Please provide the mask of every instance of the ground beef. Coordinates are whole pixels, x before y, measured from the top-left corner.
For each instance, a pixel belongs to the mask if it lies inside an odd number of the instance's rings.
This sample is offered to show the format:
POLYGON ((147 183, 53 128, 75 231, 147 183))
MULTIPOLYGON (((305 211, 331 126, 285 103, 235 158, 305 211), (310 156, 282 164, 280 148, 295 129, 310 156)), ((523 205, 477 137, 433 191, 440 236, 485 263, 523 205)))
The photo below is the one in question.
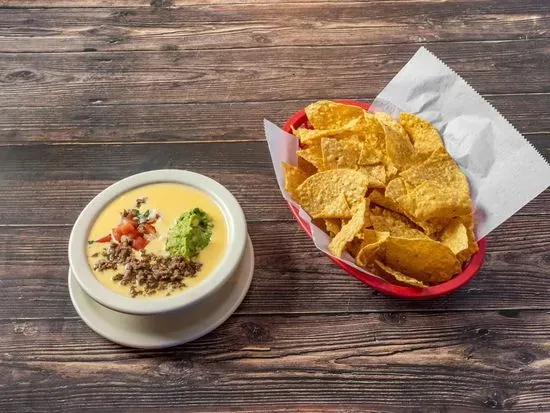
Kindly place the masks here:
POLYGON ((136 198, 136 208, 138 209, 144 204, 147 202, 147 198, 146 197, 136 198))
POLYGON ((101 271, 111 269, 116 270, 123 265, 123 272, 119 272, 113 276, 113 281, 129 287, 131 296, 150 295, 160 291, 166 292, 167 297, 173 291, 186 287, 183 279, 194 277, 200 269, 201 264, 191 259, 179 256, 175 257, 147 253, 144 249, 141 253, 141 258, 138 258, 128 242, 112 243, 102 253, 102 257, 94 266, 94 270, 101 271))

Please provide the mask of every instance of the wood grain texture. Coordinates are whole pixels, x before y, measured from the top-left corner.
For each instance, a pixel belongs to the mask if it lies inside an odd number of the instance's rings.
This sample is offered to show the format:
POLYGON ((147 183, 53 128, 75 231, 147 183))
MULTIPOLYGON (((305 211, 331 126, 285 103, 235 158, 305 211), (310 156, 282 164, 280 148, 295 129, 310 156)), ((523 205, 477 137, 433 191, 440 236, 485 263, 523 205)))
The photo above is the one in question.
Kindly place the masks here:
MULTIPOLYGON (((185 6, 216 5, 232 6, 245 4, 269 6, 272 2, 269 0, 154 0, 119 0, 115 1, 109 0, 0 0, 0 6, 6 9, 17 8, 31 9, 37 7, 45 9, 52 8, 78 8, 82 9, 95 8, 111 8, 129 7, 158 9, 163 8, 172 11, 177 8, 185 6)), ((439 4, 442 0, 356 0, 355 2, 377 7, 386 3, 412 3, 416 6, 415 10, 420 11, 425 7, 434 4, 439 4)), ((287 5, 291 7, 306 3, 313 3, 329 5, 332 3, 351 3, 355 1, 351 0, 308 0, 304 2, 293 0, 283 0, 276 3, 287 5)), ((474 6, 481 1, 489 6, 494 7, 498 4, 485 0, 461 0, 461 3, 472 6, 474 6)), ((544 0, 539 0, 539 4, 544 4, 544 0)))
MULTIPOLYGON (((291 216, 277 186, 266 143, 261 141, 249 142, 229 142, 212 143, 164 144, 149 143, 134 145, 121 144, 105 145, 42 145, 0 147, 0 194, 0 224, 58 224, 72 225, 83 208, 97 193, 116 181, 135 173, 157 169, 186 169, 205 174, 219 181, 233 193, 241 204, 249 221, 270 220, 289 220, 291 216)), ((521 210, 518 215, 549 216, 550 190, 546 190, 521 210)))
MULTIPOLYGON (((333 46, 319 47, 285 47, 213 50, 193 50, 150 52, 70 53, 0 53, 0 106, 80 106, 99 101, 110 104, 197 103, 333 98, 374 98, 417 50, 420 44, 398 44, 391 47, 384 45, 333 46)), ((438 43, 430 44, 429 49, 464 77, 479 93, 547 93, 550 80, 550 72, 541 64, 550 58, 547 39, 525 41, 438 43)))
MULTIPOLYGON (((127 143, 138 142, 171 142, 235 140, 265 140, 262 119, 268 119, 281 126, 294 112, 307 106, 312 100, 294 100, 275 102, 246 102, 215 104, 109 105, 98 100, 83 106, 35 107, 14 107, 2 108, 0 119, 0 144, 11 144, 61 142, 88 142, 92 143, 109 142, 127 143)), ((485 98, 522 133, 526 134, 536 147, 550 159, 550 116, 547 109, 550 105, 550 93, 542 94, 490 95, 485 98)))
POLYGON ((286 46, 374 44, 490 40, 533 39, 550 37, 550 13, 541 0, 521 1, 508 0, 499 2, 481 1, 462 1, 453 2, 389 1, 372 4, 352 1, 314 3, 308 2, 289 4, 274 2, 259 4, 206 4, 180 5, 169 10, 169 14, 156 12, 150 7, 123 8, 7 9, 0 14, 0 52, 31 52, 151 50, 167 50, 213 48, 240 48, 286 46))
POLYGON ((354 98, 368 101, 375 97, 421 45, 426 45, 486 97, 550 160, 550 70, 550 4, 543 0, 454 0, 311 0, 305 1, 233 0, 0 0, 0 343, 0 412, 236 412, 350 412, 465 413, 491 410, 527 413, 550 410, 550 189, 544 192, 489 236, 486 262, 475 279, 456 293, 432 302, 410 302, 382 296, 343 272, 318 251, 291 216, 277 188, 262 130, 263 117, 280 124, 293 112, 319 98, 354 98), (169 350, 145 351, 122 348, 101 338, 80 321, 70 301, 67 288, 67 242, 73 221, 89 200, 108 185, 127 175, 156 168, 189 169, 212 176, 231 189, 245 210, 255 250, 255 276, 248 295, 236 314, 217 330, 195 342, 169 350))
MULTIPOLYGON (((295 221, 249 223, 249 230, 255 250, 255 274, 251 289, 239 311, 245 314, 334 313, 382 311, 427 311, 526 308, 550 309, 550 236, 550 219, 541 220, 539 216, 516 216, 489 235, 486 260, 482 270, 472 282, 451 296, 436 301, 414 302, 393 299, 380 295, 342 271, 317 250, 295 221)), ((74 314, 67 293, 67 243, 71 227, 8 227, 0 227, 0 244, 5 246, 0 252, 0 289, 3 293, 3 304, 0 308, 0 318, 35 317, 65 317, 74 314)))
POLYGON ((504 315, 493 312, 429 314, 411 313, 406 314, 308 315, 289 317, 235 316, 216 331, 193 343, 170 350, 156 351, 127 350, 99 338, 78 319, 0 321, 0 385, 3 389, 0 405, 1 411, 16 411, 47 405, 51 411, 81 411, 86 408, 122 411, 148 411, 153 408, 217 411, 290 411, 473 412, 491 409, 513 412, 549 411, 550 407, 550 347, 550 314, 538 311, 504 315), (249 351, 250 347, 262 348, 266 351, 249 351))

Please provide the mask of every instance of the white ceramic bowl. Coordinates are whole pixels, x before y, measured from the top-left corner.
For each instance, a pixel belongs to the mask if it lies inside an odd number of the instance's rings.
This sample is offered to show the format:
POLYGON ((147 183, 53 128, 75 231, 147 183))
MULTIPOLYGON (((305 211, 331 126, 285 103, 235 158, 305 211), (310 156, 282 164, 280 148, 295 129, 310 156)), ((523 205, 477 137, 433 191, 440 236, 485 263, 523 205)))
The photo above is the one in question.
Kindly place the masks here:
POLYGON ((98 195, 86 206, 77 219, 71 233, 69 243, 69 262, 76 279, 84 291, 92 298, 104 306, 120 312, 139 315, 164 313, 181 309, 201 300, 218 290, 231 275, 241 260, 246 246, 247 230, 244 213, 234 196, 222 185, 210 178, 196 173, 180 170, 155 170, 134 175, 117 182, 107 188, 98 195), (223 212, 228 228, 228 249, 215 271, 194 287, 175 296, 154 298, 144 300, 127 297, 113 291, 99 282, 93 273, 88 263, 86 252, 89 231, 99 213, 113 200, 131 189, 153 183, 177 183, 191 186, 203 191, 215 201, 223 212))

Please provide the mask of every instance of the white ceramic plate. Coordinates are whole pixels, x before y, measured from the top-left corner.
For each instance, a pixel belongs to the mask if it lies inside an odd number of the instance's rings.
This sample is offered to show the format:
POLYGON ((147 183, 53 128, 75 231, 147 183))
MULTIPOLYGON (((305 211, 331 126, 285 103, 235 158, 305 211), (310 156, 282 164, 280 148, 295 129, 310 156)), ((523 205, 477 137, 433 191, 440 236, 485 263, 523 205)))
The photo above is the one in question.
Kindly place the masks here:
POLYGON ((69 269, 69 290, 72 302, 77 312, 84 322, 94 331, 107 339, 119 344, 130 347, 151 349, 168 347, 182 344, 196 339, 210 332, 219 326, 229 318, 242 302, 249 288, 252 279, 254 268, 254 255, 252 243, 249 237, 242 260, 233 274, 221 288, 213 294, 196 304, 173 313, 156 315, 134 315, 117 312, 103 306, 95 301, 84 292, 69 269))

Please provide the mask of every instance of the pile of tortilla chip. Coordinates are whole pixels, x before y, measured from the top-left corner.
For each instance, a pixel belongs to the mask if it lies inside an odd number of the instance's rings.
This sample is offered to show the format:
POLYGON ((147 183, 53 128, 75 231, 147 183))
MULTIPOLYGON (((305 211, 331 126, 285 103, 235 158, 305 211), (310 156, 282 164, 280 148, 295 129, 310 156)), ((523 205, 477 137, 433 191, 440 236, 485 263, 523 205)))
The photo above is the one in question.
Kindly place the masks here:
POLYGON ((353 256, 357 265, 396 284, 413 286, 422 288, 444 282, 460 272, 464 264, 478 249, 473 230, 473 211, 467 179, 447 151, 437 130, 428 122, 410 113, 401 113, 399 120, 386 113, 370 113, 359 107, 328 101, 318 101, 305 108, 309 124, 292 131, 300 142, 297 165, 284 164, 286 190, 332 239, 329 245, 330 252, 339 258, 346 251, 353 256))

